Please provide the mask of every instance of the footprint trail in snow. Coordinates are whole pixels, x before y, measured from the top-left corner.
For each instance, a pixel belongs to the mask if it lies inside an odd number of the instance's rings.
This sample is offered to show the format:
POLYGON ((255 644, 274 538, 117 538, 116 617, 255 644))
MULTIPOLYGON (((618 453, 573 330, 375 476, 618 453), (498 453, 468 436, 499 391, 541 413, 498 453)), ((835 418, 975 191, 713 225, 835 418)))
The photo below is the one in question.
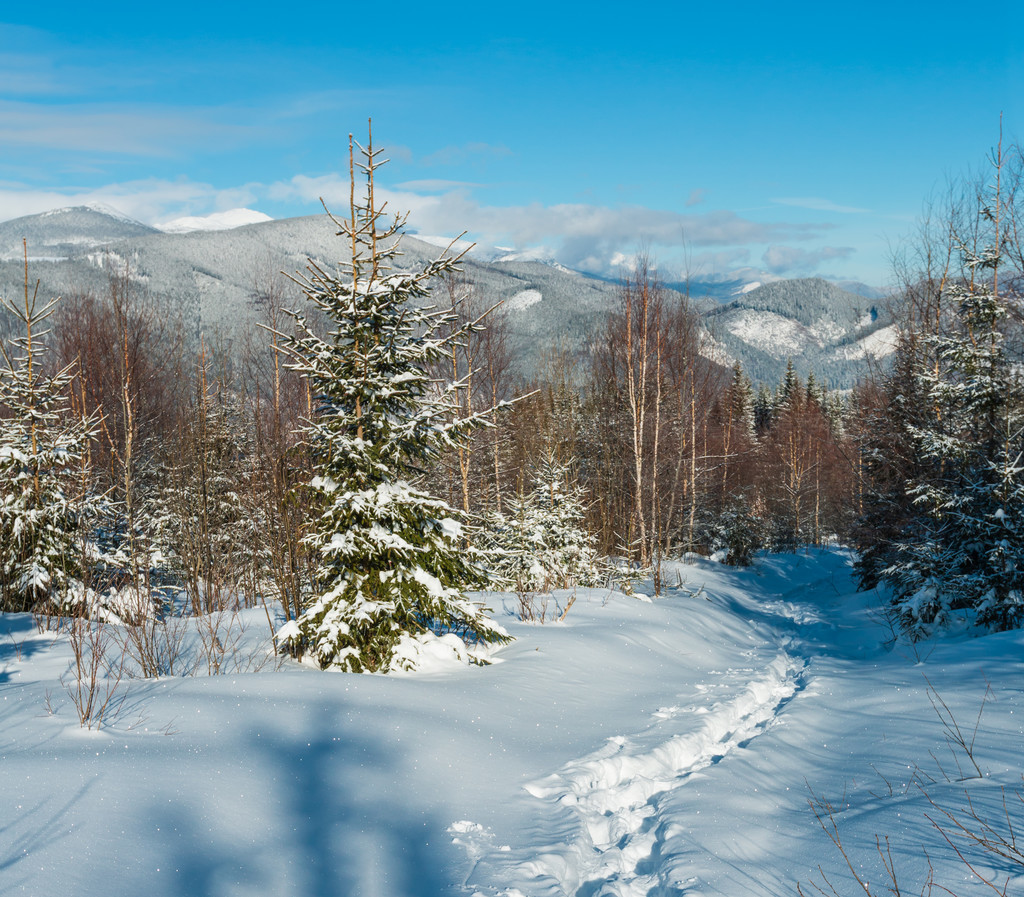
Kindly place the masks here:
POLYGON ((774 722, 783 706, 799 691, 804 663, 781 652, 762 670, 729 670, 729 680, 699 696, 714 700, 713 691, 727 691, 716 703, 663 708, 654 714, 648 730, 636 735, 611 737, 598 751, 568 763, 556 773, 528 784, 525 790, 549 805, 548 843, 518 846, 496 846, 492 832, 471 821, 456 822, 448 829, 455 842, 463 846, 474 867, 466 883, 470 893, 511 897, 593 897, 685 894, 690 882, 665 880, 677 863, 667 863, 667 852, 680 850, 682 830, 663 809, 667 799, 685 784, 691 775, 722 760, 734 749, 767 730, 774 722))

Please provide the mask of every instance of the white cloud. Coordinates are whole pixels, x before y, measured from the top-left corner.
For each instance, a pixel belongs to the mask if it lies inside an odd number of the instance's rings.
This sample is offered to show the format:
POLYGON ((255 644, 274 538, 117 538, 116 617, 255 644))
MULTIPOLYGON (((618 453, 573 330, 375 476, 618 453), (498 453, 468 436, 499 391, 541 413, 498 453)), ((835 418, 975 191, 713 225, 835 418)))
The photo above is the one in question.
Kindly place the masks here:
POLYGON ((852 247, 824 247, 820 249, 808 250, 790 246, 772 245, 765 251, 762 259, 766 268, 776 274, 804 274, 814 271, 824 261, 849 258, 855 251, 852 247))
POLYGON ((718 274, 744 266, 748 263, 751 255, 750 249, 744 246, 716 251, 708 251, 695 253, 688 261, 681 273, 692 277, 718 274))
MULTIPOLYGON (((378 197, 392 213, 409 213, 410 229, 422 233, 454 236, 466 231, 479 246, 506 246, 518 254, 538 252, 568 266, 600 274, 612 274, 643 245, 668 276, 719 274, 749 263, 752 249, 763 253, 764 265, 773 272, 801 273, 812 271, 825 260, 847 258, 854 250, 847 248, 804 249, 789 244, 821 237, 828 225, 754 221, 731 211, 675 212, 634 206, 614 207, 582 203, 543 205, 496 206, 479 202, 467 183, 430 180, 406 182, 392 188, 377 186, 378 197)), ((200 216, 244 207, 259 209, 264 202, 291 206, 297 214, 316 212, 321 196, 332 211, 347 209, 350 188, 347 176, 335 172, 316 177, 301 175, 269 185, 253 183, 224 188, 188 180, 147 179, 87 188, 42 190, 15 183, 0 183, 0 207, 7 219, 77 204, 104 203, 135 219, 151 224, 189 216, 200 216)), ((279 207, 266 210, 281 215, 279 207)))
POLYGON ((791 197, 789 198, 774 198, 772 202, 782 205, 807 209, 817 211, 833 212, 847 214, 868 213, 870 209, 841 205, 827 199, 816 197, 791 197))
POLYGON ((19 54, 0 54, 0 83, 5 93, 21 95, 44 95, 53 94, 61 90, 61 86, 54 72, 46 66, 40 65, 37 58, 19 54))
POLYGON ((0 99, 0 120, 4 121, 0 134, 0 147, 40 148, 62 150, 73 147, 77 153, 98 152, 122 155, 167 156, 183 145, 194 145, 198 140, 207 143, 234 143, 257 137, 258 129, 221 120, 213 111, 149 107, 111 106, 100 104, 63 104, 41 105, 0 99))
MULTIPOLYGON (((702 213, 681 213, 635 206, 615 207, 579 203, 550 205, 494 206, 481 204, 464 186, 441 194, 425 195, 412 189, 385 188, 377 185, 376 194, 387 201, 390 212, 410 212, 410 223, 415 229, 432 234, 457 234, 465 230, 480 244, 513 246, 516 250, 549 245, 555 260, 572 267, 603 273, 615 268, 614 259, 635 252, 639 245, 666 249, 670 253, 681 252, 684 245, 719 252, 727 249, 745 256, 748 244, 765 244, 780 240, 800 240, 820 236, 828 225, 752 221, 724 209, 702 213)), ((267 195, 274 200, 313 203, 322 197, 329 207, 347 206, 349 196, 348 178, 335 173, 318 177, 301 175, 271 186, 267 195)))
POLYGON ((42 31, 34 28, 0 22, 0 95, 40 96, 66 92, 75 85, 75 80, 83 74, 80 70, 69 70, 67 65, 62 66, 58 74, 55 54, 40 52, 52 42, 49 35, 42 31))
POLYGON ((626 271, 635 271, 637 266, 637 253, 625 254, 621 252, 614 252, 609 261, 611 267, 620 269, 626 271))
POLYGON ((297 175, 285 182, 277 182, 267 186, 266 193, 269 199, 279 202, 313 204, 322 199, 329 207, 347 206, 349 201, 349 181, 336 172, 325 175, 317 176, 297 175))
POLYGON ((257 198, 256 185, 245 185, 221 191, 211 185, 182 179, 173 181, 149 179, 91 188, 72 188, 64 191, 42 190, 11 183, 0 183, 0 207, 3 211, 3 220, 44 212, 56 208, 93 203, 107 205, 134 219, 150 224, 169 218, 227 210, 253 204, 257 198))

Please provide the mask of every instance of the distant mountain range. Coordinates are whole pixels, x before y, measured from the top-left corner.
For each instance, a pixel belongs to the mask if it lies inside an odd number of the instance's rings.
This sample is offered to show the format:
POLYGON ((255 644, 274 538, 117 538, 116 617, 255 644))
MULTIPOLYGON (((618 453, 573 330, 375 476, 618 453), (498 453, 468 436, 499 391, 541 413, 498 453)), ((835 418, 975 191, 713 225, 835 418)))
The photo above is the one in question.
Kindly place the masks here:
POLYGON ((790 357, 802 375, 813 369, 817 379, 835 388, 849 388, 872 365, 884 360, 894 350, 896 333, 889 307, 884 301, 863 297, 822 279, 808 278, 764 284, 705 312, 705 322, 721 352, 729 361, 739 360, 753 380, 776 382, 790 357))
MULTIPOLYGON (((23 286, 22 240, 27 241, 31 281, 39 280, 42 296, 107 291, 111 274, 127 273, 143 288, 180 308, 192 332, 230 331, 257 316, 255 296, 276 278, 284 306, 300 308, 303 300, 298 287, 278 274, 304 270, 308 259, 329 270, 344 250, 329 219, 324 215, 278 220, 257 220, 258 213, 222 215, 214 224, 218 229, 190 230, 195 222, 178 220, 159 230, 122 216, 114 210, 91 206, 62 209, 0 223, 0 294, 17 297, 23 286)), ((738 359, 755 381, 777 382, 790 356, 804 376, 810 370, 834 387, 849 387, 865 370, 868 363, 891 352, 892 326, 883 302, 866 287, 857 293, 820 279, 783 280, 759 285, 751 280, 694 280, 686 285, 711 334, 712 354, 726 366, 738 359)), ((511 326, 513 347, 525 372, 533 371, 546 350, 559 343, 581 354, 590 336, 616 302, 619 285, 547 262, 501 255, 491 259, 467 256, 463 264, 466 283, 488 300, 504 301, 511 326)), ((403 262, 412 269, 437 255, 436 238, 403 237, 403 262)), ((11 333, 12 322, 0 320, 0 333, 11 333)))

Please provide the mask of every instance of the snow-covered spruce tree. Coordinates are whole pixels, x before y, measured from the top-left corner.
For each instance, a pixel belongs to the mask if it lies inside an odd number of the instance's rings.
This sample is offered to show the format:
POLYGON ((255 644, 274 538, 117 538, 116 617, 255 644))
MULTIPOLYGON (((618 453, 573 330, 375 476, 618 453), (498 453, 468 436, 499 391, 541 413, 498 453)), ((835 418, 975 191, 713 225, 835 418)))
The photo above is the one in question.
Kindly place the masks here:
POLYGON ((732 497, 728 505, 716 516, 711 527, 710 537, 711 547, 714 552, 722 552, 723 563, 732 566, 748 566, 752 563, 755 552, 770 542, 769 525, 757 514, 749 494, 741 494, 732 497))
POLYGON ((351 202, 348 220, 333 218, 351 256, 334 274, 312 262, 297 282, 328 322, 330 333, 321 338, 302 314, 295 313, 299 335, 286 342, 295 367, 308 381, 315 406, 307 431, 318 472, 309 485, 323 509, 308 542, 317 560, 315 593, 309 597, 300 616, 279 631, 279 638, 297 654, 310 653, 322 667, 358 672, 390 670, 398 655, 408 657, 404 643, 433 631, 486 642, 505 642, 509 638, 465 592, 484 583, 483 575, 467 550, 458 516, 447 504, 426 494, 415 485, 423 470, 481 418, 451 415, 456 383, 440 389, 426 371, 447 353, 449 342, 460 338, 460 330, 447 328, 451 311, 421 307, 432 281, 455 267, 458 260, 445 255, 410 274, 393 269, 404 216, 382 227, 384 207, 375 205, 374 174, 382 163, 370 140, 359 167, 366 176, 366 194, 358 197, 350 142, 351 202))
POLYGON ((932 465, 920 456, 910 432, 912 425, 925 422, 924 412, 928 407, 917 372, 922 363, 917 341, 900 336, 890 371, 879 380, 870 379, 858 386, 854 393, 853 436, 858 472, 863 491, 860 512, 851 529, 851 539, 858 552, 854 566, 861 589, 871 589, 879 585, 884 572, 899 558, 899 545, 913 540, 921 516, 907 492, 906 484, 932 465))
POLYGON ((932 624, 944 622, 950 610, 969 609, 975 612, 979 623, 1003 630, 1024 623, 1024 405, 1020 372, 1007 355, 1001 325, 1007 309, 992 286, 999 257, 995 250, 966 262, 976 273, 972 282, 954 285, 950 292, 956 304, 956 324, 947 332, 931 337, 933 363, 920 365, 915 375, 926 400, 925 418, 909 427, 910 436, 926 467, 907 487, 919 515, 910 538, 898 545, 897 561, 883 575, 893 586, 895 610, 903 626, 912 632, 923 632, 932 624))
POLYGON ((521 592, 547 592, 551 589, 598 585, 607 580, 609 570, 600 564, 596 549, 596 537, 586 531, 583 523, 586 513, 584 489, 570 482, 569 465, 559 461, 549 445, 533 468, 531 490, 504 503, 504 513, 494 511, 485 518, 483 539, 495 585, 521 592))
POLYGON ((70 406, 69 387, 72 380, 71 367, 49 374, 45 367, 44 323, 59 299, 54 299, 40 307, 35 293, 30 296, 26 253, 24 302, 19 304, 4 298, 2 306, 24 326, 24 333, 0 348, 4 365, 0 370, 0 611, 28 611, 44 600, 60 606, 78 580, 86 554, 80 526, 84 493, 83 460, 95 421, 75 414, 70 406))

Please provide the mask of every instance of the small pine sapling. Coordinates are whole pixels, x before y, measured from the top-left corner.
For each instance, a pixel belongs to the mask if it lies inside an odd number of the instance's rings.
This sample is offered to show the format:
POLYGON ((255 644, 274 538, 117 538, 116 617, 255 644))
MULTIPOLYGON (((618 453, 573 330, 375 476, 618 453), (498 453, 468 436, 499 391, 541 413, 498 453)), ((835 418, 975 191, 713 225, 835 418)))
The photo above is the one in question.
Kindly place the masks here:
POLYGON ((596 537, 586 531, 583 523, 586 511, 584 489, 570 482, 569 465, 559 461, 549 446, 533 469, 533 487, 529 492, 506 501, 504 513, 494 512, 486 518, 483 538, 493 579, 497 585, 521 592, 547 592, 551 589, 598 585, 607 580, 609 571, 602 566, 597 556, 596 537))

